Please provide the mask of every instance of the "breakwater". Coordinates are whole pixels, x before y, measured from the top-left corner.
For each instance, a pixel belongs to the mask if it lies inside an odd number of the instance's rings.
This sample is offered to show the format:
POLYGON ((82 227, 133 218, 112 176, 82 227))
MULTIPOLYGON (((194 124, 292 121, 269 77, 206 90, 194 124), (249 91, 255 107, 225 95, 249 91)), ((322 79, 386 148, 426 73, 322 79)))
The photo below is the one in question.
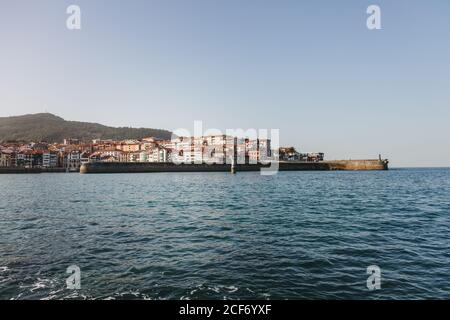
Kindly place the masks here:
MULTIPOLYGON (((80 169, 80 173, 129 173, 174 172, 231 172, 231 165, 227 164, 185 164, 163 163, 137 163, 115 162, 93 162, 91 163, 83 164, 80 169)), ((342 170, 349 171, 354 170, 358 171, 369 170, 388 170, 388 160, 337 160, 335 161, 311 162, 279 162, 279 171, 327 171, 342 170)), ((24 174, 55 173, 64 173, 68 172, 66 168, 34 168, 12 167, 0 167, 0 174, 24 174)), ((235 166, 236 172, 251 171, 258 171, 262 168, 266 168, 270 165, 254 164, 239 164, 235 166)), ((78 172, 71 170, 70 172, 78 172)))
POLYGON ((37 174, 42 172, 40 168, 33 168, 13 167, 0 167, 0 174, 28 174, 32 173, 33 174, 37 174))
POLYGON ((344 160, 326 161, 330 168, 330 170, 343 170, 350 171, 354 170, 358 171, 373 170, 388 170, 388 165, 389 161, 386 159, 382 160, 381 158, 376 160, 344 160))
MULTIPOLYGON (((174 172, 231 172, 231 164, 185 164, 163 163, 140 163, 96 162, 83 164, 80 169, 80 173, 84 174, 95 173, 129 173, 174 172)), ((279 171, 315 171, 354 170, 388 170, 388 160, 339 160, 337 161, 309 162, 279 162, 279 171)), ((258 171, 262 168, 268 168, 270 165, 254 164, 239 164, 235 166, 237 172, 248 171, 258 171)))
MULTIPOLYGON (((14 167, 0 167, 0 174, 29 174, 50 173, 64 173, 68 172, 66 168, 40 168, 38 167, 34 168, 14 167)), ((79 172, 73 170, 69 172, 79 172)))

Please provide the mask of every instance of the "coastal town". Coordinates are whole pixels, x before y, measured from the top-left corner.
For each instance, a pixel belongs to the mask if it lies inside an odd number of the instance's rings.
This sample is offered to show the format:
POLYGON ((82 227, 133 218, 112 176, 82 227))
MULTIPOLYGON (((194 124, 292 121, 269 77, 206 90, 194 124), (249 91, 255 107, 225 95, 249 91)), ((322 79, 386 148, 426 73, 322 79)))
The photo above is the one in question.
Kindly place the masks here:
POLYGON ((300 153, 292 147, 284 147, 272 151, 270 139, 238 139, 234 137, 223 135, 211 135, 199 137, 177 137, 170 140, 163 140, 152 137, 128 140, 95 139, 90 141, 82 141, 78 139, 68 138, 61 143, 33 142, 8 142, 0 144, 0 167, 13 168, 39 168, 50 171, 79 171, 82 164, 93 162, 121 162, 180 163, 226 163, 233 154, 237 154, 239 163, 259 163, 266 160, 275 159, 282 161, 293 161, 316 162, 324 161, 324 153, 300 153))

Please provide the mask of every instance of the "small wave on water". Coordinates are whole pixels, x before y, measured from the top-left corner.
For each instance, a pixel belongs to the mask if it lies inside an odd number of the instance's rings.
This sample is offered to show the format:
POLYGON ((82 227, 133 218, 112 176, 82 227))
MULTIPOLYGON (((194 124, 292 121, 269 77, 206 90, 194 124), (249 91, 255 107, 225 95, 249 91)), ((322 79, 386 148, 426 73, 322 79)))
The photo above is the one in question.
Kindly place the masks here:
POLYGON ((31 284, 23 284, 18 287, 21 289, 26 289, 33 293, 34 291, 50 288, 54 288, 56 283, 57 283, 56 280, 52 279, 45 279, 39 278, 31 284))
POLYGON ((219 299, 223 300, 234 299, 242 299, 240 298, 248 299, 255 298, 262 299, 266 299, 270 297, 270 293, 266 292, 256 292, 248 287, 244 287, 236 285, 228 285, 218 284, 214 285, 210 284, 202 284, 190 289, 189 289, 187 294, 182 296, 180 299, 186 300, 190 300, 203 299, 207 297, 211 299, 219 299))
POLYGON ((6 272, 10 270, 7 266, 0 266, 0 273, 6 272))
MULTIPOLYGON (((9 276, 8 276, 10 269, 6 266, 0 266, 0 287, 3 283, 7 284, 11 281, 11 277, 9 276)), ((0 297, 1 299, 1 295, 0 297)))
POLYGON ((141 293, 138 289, 133 291, 120 292, 113 294, 115 295, 108 296, 104 298, 100 298, 103 300, 133 300, 137 299, 142 300, 155 300, 155 298, 153 298, 146 294, 141 293))

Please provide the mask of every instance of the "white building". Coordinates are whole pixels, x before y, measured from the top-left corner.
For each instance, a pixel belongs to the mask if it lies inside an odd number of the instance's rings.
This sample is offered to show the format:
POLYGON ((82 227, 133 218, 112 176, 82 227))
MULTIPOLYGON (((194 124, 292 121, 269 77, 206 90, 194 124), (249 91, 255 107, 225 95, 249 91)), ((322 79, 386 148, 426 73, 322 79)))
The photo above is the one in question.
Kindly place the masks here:
POLYGON ((43 156, 42 162, 42 166, 45 168, 54 168, 58 166, 58 155, 56 152, 52 152, 51 151, 43 153, 42 158, 43 156))
POLYGON ((160 147, 156 147, 154 148, 153 149, 151 155, 148 160, 150 162, 170 162, 170 153, 168 149, 160 147))
POLYGON ((78 151, 72 151, 68 153, 67 154, 65 158, 65 163, 64 167, 70 170, 77 170, 80 168, 81 164, 81 153, 78 151))
POLYGON ((139 153, 139 160, 137 161, 142 162, 148 162, 149 160, 149 155, 147 151, 143 151, 139 153))

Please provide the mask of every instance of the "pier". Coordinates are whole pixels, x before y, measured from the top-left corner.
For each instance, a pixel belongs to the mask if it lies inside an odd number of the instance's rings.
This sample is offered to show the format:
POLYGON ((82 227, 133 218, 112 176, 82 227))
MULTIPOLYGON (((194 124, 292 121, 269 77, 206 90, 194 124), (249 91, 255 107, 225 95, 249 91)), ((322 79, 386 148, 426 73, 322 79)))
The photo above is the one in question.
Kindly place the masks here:
MULTIPOLYGON (((267 169, 270 165, 256 164, 236 164, 233 166, 230 164, 185 164, 163 163, 141 163, 119 162, 90 162, 82 165, 79 172, 83 174, 100 173, 141 173, 164 172, 236 172, 260 171, 262 167, 267 169)), ((374 160, 344 160, 313 162, 295 162, 293 161, 279 162, 279 171, 347 171, 388 170, 388 160, 382 160, 376 159, 374 160)))

